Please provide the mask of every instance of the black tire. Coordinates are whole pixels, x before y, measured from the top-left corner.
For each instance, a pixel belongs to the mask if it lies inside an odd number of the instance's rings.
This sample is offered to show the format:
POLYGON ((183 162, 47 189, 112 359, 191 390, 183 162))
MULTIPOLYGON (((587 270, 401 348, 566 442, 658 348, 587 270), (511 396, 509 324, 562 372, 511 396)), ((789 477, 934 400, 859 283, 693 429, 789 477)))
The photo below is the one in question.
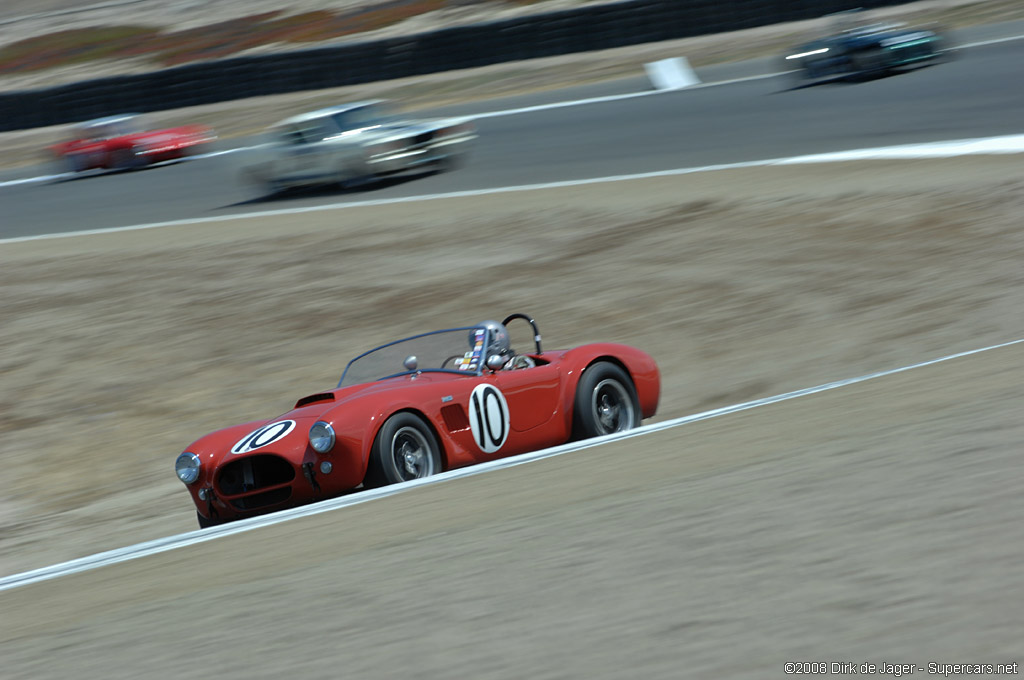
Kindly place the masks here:
POLYGON ((263 196, 269 198, 280 197, 287 193, 288 189, 289 188, 276 181, 270 180, 265 183, 263 196))
POLYGON ((204 529, 219 525, 219 522, 213 519, 207 519, 197 511, 196 515, 200 529, 204 529))
POLYGON ((347 189, 354 181, 357 174, 349 167, 342 165, 334 172, 334 184, 341 189, 347 189))
POLYGON ((943 40, 937 47, 933 48, 932 57, 927 63, 934 65, 948 63, 954 60, 957 55, 947 41, 943 40))
POLYGON ((798 76, 803 78, 804 81, 814 81, 822 77, 823 75, 822 71, 816 60, 809 59, 802 61, 801 68, 797 70, 798 76))
POLYGON ((67 154, 62 160, 62 171, 71 174, 77 174, 84 171, 86 162, 83 156, 79 154, 67 154))
POLYGON ((891 56, 884 50, 874 49, 876 50, 865 50, 855 53, 850 59, 850 69, 855 79, 871 79, 889 74, 893 68, 891 56))
POLYGON ((122 148, 113 152, 110 157, 110 163, 111 169, 124 172, 138 169, 144 166, 146 163, 145 159, 139 156, 131 149, 122 148))
POLYGON ((455 171, 459 169, 465 165, 465 153, 455 153, 440 158, 434 165, 434 169, 437 174, 455 171))
POLYGON ((596 362, 585 370, 578 384, 574 402, 574 438, 581 439, 604 435, 631 429, 640 425, 642 414, 634 385, 627 373, 617 365, 607 362, 596 362))
POLYGON ((434 475, 442 471, 440 448, 432 431, 422 419, 411 413, 403 412, 394 415, 385 422, 376 436, 371 450, 365 485, 371 487, 393 484, 434 475))

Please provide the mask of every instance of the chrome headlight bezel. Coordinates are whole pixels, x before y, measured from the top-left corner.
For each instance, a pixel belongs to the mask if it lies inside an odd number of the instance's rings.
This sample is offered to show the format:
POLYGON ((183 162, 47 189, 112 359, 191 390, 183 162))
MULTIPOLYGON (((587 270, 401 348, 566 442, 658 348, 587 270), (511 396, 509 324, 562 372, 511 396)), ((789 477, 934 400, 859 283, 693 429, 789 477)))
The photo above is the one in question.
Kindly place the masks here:
POLYGON ((318 421, 310 427, 309 434, 309 443, 312 449, 318 453, 323 454, 332 450, 336 442, 336 435, 332 426, 328 423, 324 421, 318 421))
POLYGON ((175 462, 175 472, 180 481, 187 485, 195 483, 199 479, 201 468, 201 461, 198 455, 194 453, 186 451, 179 455, 175 462))

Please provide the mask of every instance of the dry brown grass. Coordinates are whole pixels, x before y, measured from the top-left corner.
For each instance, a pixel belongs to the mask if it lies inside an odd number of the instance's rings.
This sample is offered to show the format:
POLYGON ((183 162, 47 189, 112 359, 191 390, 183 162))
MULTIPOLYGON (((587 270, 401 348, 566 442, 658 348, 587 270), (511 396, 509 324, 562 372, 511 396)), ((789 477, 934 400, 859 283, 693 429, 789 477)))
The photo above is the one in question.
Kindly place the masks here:
POLYGON ((299 396, 333 386, 350 356, 394 337, 523 310, 536 316, 550 348, 600 340, 628 342, 652 352, 664 371, 663 419, 1024 335, 1018 312, 1024 300, 1019 264, 1024 254, 1018 216, 1024 205, 1024 176, 1015 157, 735 171, 622 184, 622 192, 605 185, 291 216, 282 235, 280 217, 8 245, 0 252, 2 389, 0 403, 5 469, 0 485, 1 574, 192 528, 192 506, 170 470, 174 458, 191 440, 222 426, 286 411, 299 396))

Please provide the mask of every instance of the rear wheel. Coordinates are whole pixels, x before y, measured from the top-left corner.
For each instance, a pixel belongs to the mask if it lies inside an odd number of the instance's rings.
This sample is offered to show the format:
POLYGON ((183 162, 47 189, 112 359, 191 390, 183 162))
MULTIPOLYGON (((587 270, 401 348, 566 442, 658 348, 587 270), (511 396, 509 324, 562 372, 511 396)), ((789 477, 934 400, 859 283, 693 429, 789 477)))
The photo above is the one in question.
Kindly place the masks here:
POLYGON ((626 372, 617 365, 607 362, 597 362, 586 369, 578 384, 574 402, 574 435, 578 438, 588 438, 628 430, 638 426, 641 421, 641 412, 635 388, 632 381, 626 372))
POLYGON ((404 412, 396 414, 387 420, 378 433, 371 450, 365 485, 373 487, 403 482, 430 476, 441 471, 440 448, 432 431, 422 419, 411 413, 404 412))

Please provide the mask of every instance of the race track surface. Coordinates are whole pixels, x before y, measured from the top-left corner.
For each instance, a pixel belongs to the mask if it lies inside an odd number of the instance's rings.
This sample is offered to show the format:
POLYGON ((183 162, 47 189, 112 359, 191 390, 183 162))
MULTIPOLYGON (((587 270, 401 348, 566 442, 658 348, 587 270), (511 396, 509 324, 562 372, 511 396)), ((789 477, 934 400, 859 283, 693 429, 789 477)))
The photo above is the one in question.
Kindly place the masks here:
MULTIPOLYGON (((480 138, 475 154, 465 167, 453 173, 390 181, 370 190, 347 192, 324 190, 272 201, 259 200, 263 190, 243 183, 237 170, 245 160, 244 152, 125 174, 83 177, 69 181, 0 187, 4 218, 0 224, 0 238, 83 230, 285 208, 529 184, 766 159, 857 148, 1013 134, 1020 131, 1019 111, 1024 109, 1024 89, 1007 85, 1024 80, 1024 40, 966 50, 952 62, 861 83, 833 83, 791 90, 793 78, 786 76, 583 106, 479 119, 480 138)), ((513 108, 518 102, 506 100, 503 104, 513 108)))
POLYGON ((407 494, 4 594, 3 654, 9 678, 129 677, 134 670, 175 678, 184 666, 215 677, 335 677, 340 666, 346 677, 600 678, 783 677, 784 663, 797 661, 912 664, 1011 663, 1020 659, 1019 571, 1024 545, 1014 540, 1024 508, 1017 480, 1023 471, 1018 448, 1007 443, 1024 437, 1019 411, 1024 381, 1024 349, 1015 347, 764 409, 407 494))

